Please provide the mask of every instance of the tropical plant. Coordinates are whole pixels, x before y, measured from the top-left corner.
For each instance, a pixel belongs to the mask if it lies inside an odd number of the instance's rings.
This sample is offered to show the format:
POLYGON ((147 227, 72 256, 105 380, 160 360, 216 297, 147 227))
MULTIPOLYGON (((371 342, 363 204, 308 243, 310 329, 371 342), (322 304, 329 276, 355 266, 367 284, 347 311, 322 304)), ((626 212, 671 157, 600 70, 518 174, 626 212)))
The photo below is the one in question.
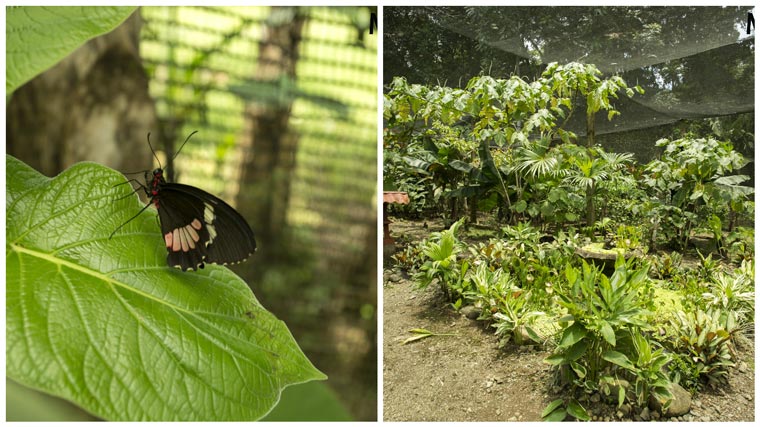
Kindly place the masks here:
POLYGON ((570 158, 570 165, 563 179, 566 184, 580 188, 585 192, 586 208, 586 224, 591 227, 595 222, 596 209, 594 202, 594 198, 597 193, 603 192, 611 187, 613 183, 628 179, 623 172, 628 165, 632 163, 634 156, 630 153, 606 153, 600 146, 576 152, 575 156, 570 158))
POLYGON ((542 419, 545 421, 564 421, 567 417, 569 415, 578 420, 583 421, 587 421, 591 419, 586 409, 574 398, 571 398, 566 401, 563 399, 557 399, 550 403, 542 412, 542 419))
POLYGON ((755 299, 754 286, 754 262, 744 263, 749 274, 741 273, 733 275, 722 272, 717 274, 710 285, 710 291, 702 294, 706 304, 709 307, 714 307, 725 312, 730 312, 734 314, 736 318, 736 323, 740 326, 754 322, 754 303, 755 299))
MULTIPOLYGON (((670 383, 668 375, 663 369, 670 359, 662 348, 653 349, 652 342, 639 330, 633 327, 630 331, 630 338, 633 345, 632 358, 616 350, 609 350, 603 354, 603 358, 627 371, 629 377, 633 382, 633 390, 638 406, 646 406, 651 396, 659 401, 665 403, 664 408, 672 399, 672 395, 669 390, 670 383)), ((624 394, 621 386, 618 398, 618 406, 622 405, 624 394)), ((605 382, 611 382, 607 378, 605 382)))
POLYGON ((652 262, 652 267, 651 271, 660 279, 665 279, 673 277, 679 271, 683 258, 682 254, 676 251, 669 253, 663 253, 659 255, 656 254, 648 258, 652 262))
POLYGON ((426 258, 424 251, 425 242, 420 242, 415 244, 411 243, 407 245, 400 251, 390 256, 396 263, 399 266, 407 271, 417 271, 423 266, 426 258))
POLYGON ((543 311, 531 310, 530 305, 531 293, 519 290, 502 296, 499 306, 500 310, 493 314, 494 323, 492 326, 496 329, 495 334, 500 337, 499 347, 504 347, 513 337, 515 343, 519 345, 525 344, 526 337, 535 342, 541 342, 541 339, 532 325, 537 319, 546 315, 543 311))
POLYGON ((670 338, 666 343, 674 353, 688 355, 680 360, 688 365, 687 372, 696 372, 702 381, 712 385, 725 383, 728 377, 729 369, 734 366, 733 355, 732 338, 738 329, 734 313, 716 309, 711 309, 706 312, 699 310, 690 313, 678 312, 671 322, 668 333, 670 338))
POLYGON ((697 249, 697 253, 700 259, 700 262, 698 266, 696 271, 698 276, 702 279, 707 281, 711 281, 722 269, 721 265, 717 260, 713 259, 712 254, 708 254, 708 257, 703 256, 701 252, 697 249))
MULTIPOLYGON (((685 247, 694 227, 711 228, 707 223, 712 214, 718 214, 728 205, 730 209, 743 209, 743 204, 754 191, 752 187, 739 185, 750 177, 743 175, 727 175, 748 163, 741 154, 735 151, 730 143, 718 141, 713 138, 695 138, 689 136, 675 140, 661 139, 656 142, 656 146, 665 148, 661 157, 646 164, 643 184, 652 191, 654 198, 650 212, 661 217, 660 226, 676 227, 680 230, 675 234, 677 244, 681 247, 685 247), (660 203, 678 209, 669 211, 656 208, 660 203), (672 218, 675 213, 681 218, 672 218)), ((729 215, 732 227, 734 216, 729 215)))
POLYGON ((729 232, 725 239, 725 244, 727 248, 727 253, 728 257, 731 261, 739 263, 745 261, 751 261, 754 257, 754 229, 746 227, 736 227, 733 231, 729 232))
POLYGON ((603 371, 610 366, 610 362, 604 359, 604 354, 608 351, 616 348, 619 341, 629 338, 631 327, 647 328, 646 317, 648 313, 646 309, 647 302, 640 298, 640 289, 648 285, 647 265, 637 270, 631 269, 631 264, 619 256, 614 273, 609 278, 583 261, 581 271, 569 265, 564 272, 568 287, 558 290, 559 304, 567 309, 567 314, 559 320, 566 325, 562 331, 557 350, 545 361, 560 368, 559 372, 565 377, 562 379, 589 390, 597 390, 599 378, 603 371))
POLYGON ((640 248, 643 236, 641 228, 637 226, 625 225, 619 225, 614 235, 615 243, 615 247, 627 250, 632 250, 640 248))
POLYGON ((423 252, 427 259, 418 272, 414 277, 420 287, 425 289, 433 280, 437 280, 447 300, 451 300, 452 296, 449 290, 450 286, 458 286, 463 280, 468 267, 466 263, 460 264, 457 260, 457 255, 463 248, 456 235, 464 221, 464 217, 453 224, 448 229, 441 232, 432 233, 423 245, 423 252))

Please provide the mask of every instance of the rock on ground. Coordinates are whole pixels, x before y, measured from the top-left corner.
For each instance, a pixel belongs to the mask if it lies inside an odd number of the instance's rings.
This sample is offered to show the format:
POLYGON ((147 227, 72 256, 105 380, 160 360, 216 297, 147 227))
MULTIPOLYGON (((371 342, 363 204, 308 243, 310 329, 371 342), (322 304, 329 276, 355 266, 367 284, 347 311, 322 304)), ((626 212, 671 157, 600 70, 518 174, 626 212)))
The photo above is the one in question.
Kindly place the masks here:
POLYGON ((676 417, 684 415, 689 412, 691 405, 691 394, 681 386, 675 383, 670 383, 669 390, 673 397, 673 399, 667 409, 663 409, 663 403, 651 396, 649 402, 649 406, 652 410, 656 411, 666 417, 676 417))

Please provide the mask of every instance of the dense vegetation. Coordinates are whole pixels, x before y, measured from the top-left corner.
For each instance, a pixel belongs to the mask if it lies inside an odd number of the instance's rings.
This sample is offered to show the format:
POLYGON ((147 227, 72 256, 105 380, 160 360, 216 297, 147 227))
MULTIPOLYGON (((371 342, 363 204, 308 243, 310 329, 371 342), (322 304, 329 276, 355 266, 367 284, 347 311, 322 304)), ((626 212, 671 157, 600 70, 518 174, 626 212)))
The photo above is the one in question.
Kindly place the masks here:
POLYGON ((722 384, 736 361, 736 341, 753 335, 754 316, 754 205, 748 176, 737 174, 748 161, 729 142, 710 134, 685 133, 676 138, 642 142, 658 146, 659 156, 645 164, 638 164, 633 154, 609 152, 594 143, 595 117, 602 111, 607 121, 620 114, 613 101, 620 96, 634 97, 640 91, 617 76, 601 79, 594 65, 551 63, 535 82, 516 77, 497 79, 486 76, 473 78, 464 89, 409 84, 402 78, 394 79, 385 97, 384 188, 407 192, 412 202, 394 212, 418 219, 442 214, 447 227, 405 247, 392 258, 411 272, 420 287, 437 286, 454 309, 473 305, 501 338, 503 342, 538 344, 553 350, 546 362, 554 366, 556 382, 572 391, 545 408, 545 419, 589 418, 576 397, 584 392, 611 395, 618 405, 646 406, 651 398, 667 405, 674 382, 691 391, 722 384), (563 128, 572 114, 586 116, 587 135, 583 140, 563 128), (605 265, 601 258, 617 259, 605 265))

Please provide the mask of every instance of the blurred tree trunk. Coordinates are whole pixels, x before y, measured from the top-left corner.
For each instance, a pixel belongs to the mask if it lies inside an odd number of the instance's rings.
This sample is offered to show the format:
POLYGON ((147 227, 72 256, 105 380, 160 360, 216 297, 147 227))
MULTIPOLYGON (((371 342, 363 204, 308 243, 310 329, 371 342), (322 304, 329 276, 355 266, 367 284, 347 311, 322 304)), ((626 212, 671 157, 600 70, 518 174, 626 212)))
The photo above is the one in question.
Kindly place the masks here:
POLYGON ((114 31, 91 40, 53 67, 30 81, 15 91, 7 105, 7 152, 25 162, 46 175, 53 176, 75 163, 84 160, 94 161, 122 171, 135 171, 152 167, 151 155, 145 142, 146 133, 155 125, 156 117, 155 106, 148 92, 148 80, 139 55, 139 36, 141 24, 139 13, 135 13, 114 31))
MULTIPOLYGON (((237 203, 239 210, 252 219, 259 248, 257 255, 259 263, 279 256, 271 250, 284 245, 272 244, 275 239, 281 238, 286 218, 290 187, 295 168, 295 159, 298 143, 298 136, 288 130, 293 98, 286 92, 284 96, 267 98, 282 100, 278 104, 274 101, 258 103, 254 102, 246 107, 246 130, 242 140, 246 156, 241 165, 241 186, 243 190, 239 192, 237 203)), ((269 21, 259 46, 259 60, 254 79, 259 82, 270 84, 272 88, 288 91, 292 84, 282 86, 282 82, 294 82, 302 32, 306 18, 297 7, 272 7, 269 21)))

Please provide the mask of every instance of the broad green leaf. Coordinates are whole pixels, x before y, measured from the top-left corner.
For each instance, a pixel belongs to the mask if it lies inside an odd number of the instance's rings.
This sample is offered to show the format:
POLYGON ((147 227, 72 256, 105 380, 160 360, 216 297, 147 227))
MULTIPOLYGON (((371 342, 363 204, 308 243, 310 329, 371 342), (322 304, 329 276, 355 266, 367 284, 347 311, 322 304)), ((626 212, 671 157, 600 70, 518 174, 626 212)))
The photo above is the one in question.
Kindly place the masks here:
POLYGON ((551 422, 555 422, 564 421, 567 415, 567 411, 563 408, 559 408, 554 411, 547 415, 548 416, 543 417, 543 421, 551 422))
POLYGON ((6 375, 17 382, 72 401, 94 415, 109 420, 255 420, 265 415, 276 404, 284 387, 326 377, 305 358, 285 325, 262 307, 245 283, 226 267, 211 265, 199 272, 183 272, 166 266, 166 253, 154 210, 149 208, 109 239, 111 232, 141 209, 142 205, 126 184, 123 175, 94 163, 79 163, 52 179, 43 176, 15 158, 6 155, 6 265, 6 375))
POLYGON ((589 340, 583 340, 585 341, 580 341, 576 343, 567 350, 564 354, 565 358, 568 362, 570 361, 574 361, 578 359, 585 354, 588 348, 589 344, 589 340))
POLYGON ((576 374, 579 379, 583 379, 587 376, 587 371, 585 367, 581 365, 576 362, 571 362, 570 365, 571 368, 576 374))
POLYGON ((579 420, 588 421, 590 418, 586 410, 573 398, 569 403, 567 407, 567 413, 579 420))
POLYGON ((606 321, 601 321, 601 326, 600 331, 603 337, 613 348, 616 344, 616 340, 615 333, 610 324, 606 321))
POLYGON ((137 7, 81 7, 17 6, 6 8, 6 96, 31 79, 54 65, 90 39, 113 30, 131 15, 137 7))
POLYGON ((553 401, 542 411, 541 417, 544 418, 546 417, 554 411, 564 403, 562 399, 557 399, 553 401))
POLYGON ((612 350, 608 350, 602 355, 603 359, 610 362, 629 370, 635 370, 636 368, 628 358, 627 356, 619 352, 612 350))
POLYGON ((553 354, 544 359, 544 362, 553 365, 559 365, 565 363, 566 361, 564 354, 553 354))
POLYGON ((563 347, 567 347, 571 346, 576 343, 582 339, 586 336, 588 332, 582 324, 576 322, 566 329, 563 333, 559 346, 563 347))

